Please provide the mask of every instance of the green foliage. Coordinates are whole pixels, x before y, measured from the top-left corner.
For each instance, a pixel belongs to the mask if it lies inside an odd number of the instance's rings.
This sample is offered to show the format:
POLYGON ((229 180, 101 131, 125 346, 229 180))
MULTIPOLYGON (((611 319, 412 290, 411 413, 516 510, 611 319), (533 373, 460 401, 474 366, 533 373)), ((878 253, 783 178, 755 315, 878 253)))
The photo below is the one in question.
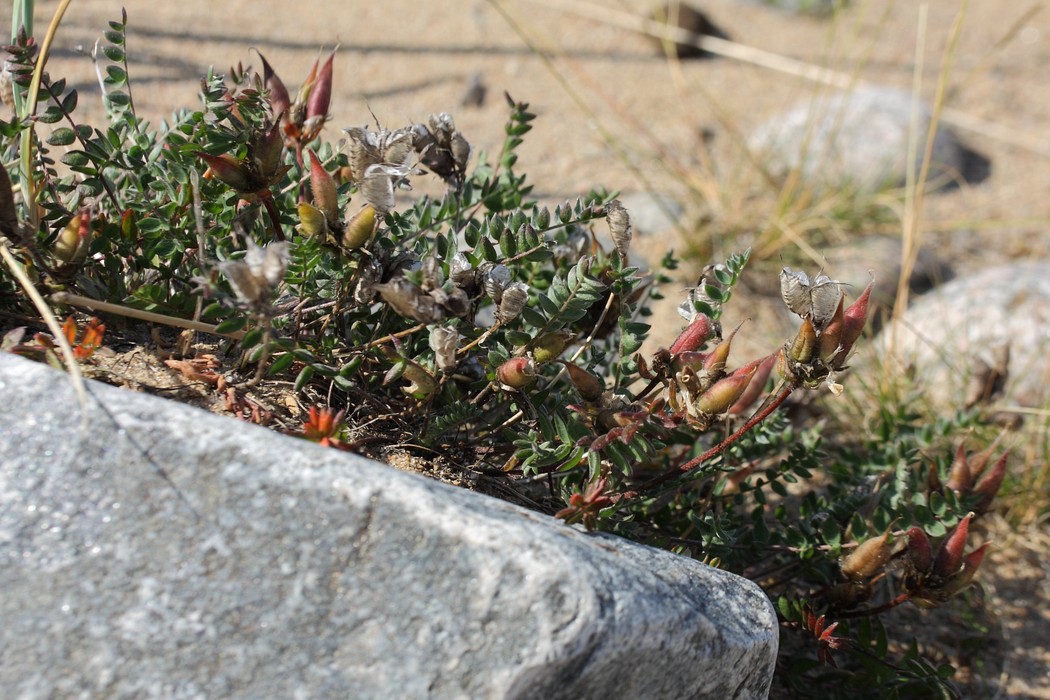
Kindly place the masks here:
MULTIPOLYGON (((792 393, 832 381, 839 366, 803 336, 750 362, 729 361, 730 342, 717 323, 750 257, 746 250, 710 267, 682 305, 689 324, 676 345, 647 360, 639 354, 649 332, 647 300, 659 297, 664 272, 644 277, 626 258, 630 227, 611 220, 619 205, 607 191, 594 191, 550 210, 534 200, 516 152, 535 119, 527 104, 510 100, 505 142, 493 163, 482 154, 467 173, 469 148, 448 114, 396 130, 349 129, 346 147, 311 139, 328 112, 297 114, 295 122, 270 103, 279 80, 241 69, 203 77, 201 103, 155 128, 135 115, 124 19, 109 24, 101 45, 107 124, 96 127, 77 121, 78 94, 65 81, 43 76, 47 103, 35 121, 0 122, 4 164, 15 162, 21 133, 33 132, 32 172, 39 196, 39 225, 16 251, 44 294, 63 290, 136 309, 211 322, 217 334, 241 334, 242 365, 227 374, 243 391, 268 377, 285 379, 301 397, 329 396, 325 411, 311 411, 312 436, 333 433, 317 426, 367 405, 377 434, 458 453, 515 477, 544 477, 564 519, 667 548, 753 578, 778 602, 784 630, 813 645, 795 645, 782 665, 786 687, 834 697, 838 683, 883 688, 889 697, 913 697, 912 692, 950 694, 949 672, 925 662, 916 647, 895 653, 878 614, 909 598, 908 580, 919 580, 926 596, 951 595, 957 572, 928 571, 909 551, 909 527, 941 540, 987 503, 978 480, 959 490, 948 489, 952 438, 975 421, 970 415, 927 425, 905 412, 885 413, 868 438, 826 435, 820 423, 798 423, 778 409, 792 393), (423 170, 446 182, 443 196, 406 199, 403 186, 423 170), (896 543, 870 572, 851 555, 889 531, 896 543), (788 354, 792 369, 778 384, 769 371, 788 354), (41 141, 37 124, 55 125, 41 141), (50 149, 65 149, 57 164, 50 149)), ((9 47, 16 89, 24 89, 36 59, 35 45, 9 47)), ((31 315, 32 306, 13 280, 0 274, 4 311, 31 315)), ((818 342, 835 320, 810 331, 818 342)), ((19 220, 30 220, 22 201, 19 220)), ((678 265, 669 253, 664 269, 678 265)))

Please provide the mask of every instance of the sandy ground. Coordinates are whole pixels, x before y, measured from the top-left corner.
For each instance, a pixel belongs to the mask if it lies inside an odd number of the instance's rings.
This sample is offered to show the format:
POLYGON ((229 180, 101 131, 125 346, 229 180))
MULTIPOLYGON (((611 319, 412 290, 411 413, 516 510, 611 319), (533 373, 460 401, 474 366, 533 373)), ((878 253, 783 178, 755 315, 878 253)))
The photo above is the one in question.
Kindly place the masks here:
MULTIPOLYGON (((674 63, 657 54, 648 39, 617 24, 649 9, 649 0, 609 0, 596 4, 565 0, 463 0, 439 3, 415 0, 276 2, 236 0, 127 0, 132 87, 137 110, 152 121, 162 119, 179 106, 196 106, 199 78, 211 65, 221 72, 238 63, 260 65, 253 48, 261 49, 291 90, 302 80, 321 48, 339 45, 329 138, 341 127, 375 123, 394 128, 448 110, 478 150, 498 152, 507 111, 502 92, 530 103, 539 117, 521 152, 520 165, 545 198, 572 198, 599 184, 625 193, 650 189, 678 196, 687 208, 686 221, 706 221, 704 230, 685 229, 685 239, 661 238, 649 247, 702 245, 724 258, 720 233, 733 226, 738 245, 767 225, 761 213, 747 211, 756 180, 740 142, 744 134, 779 110, 824 88, 779 70, 725 58, 674 63), (461 104, 473 80, 487 85, 487 98, 479 107, 461 104), (707 147, 700 136, 705 129, 715 136, 707 147)), ((1018 257, 1047 257, 1050 171, 1050 94, 1045 72, 1050 45, 1050 14, 1038 2, 970 2, 946 76, 947 122, 967 144, 991 161, 991 175, 984 182, 927 198, 925 214, 928 239, 963 269, 1018 257)), ((932 101, 961 2, 857 2, 836 20, 795 17, 735 0, 706 0, 703 7, 732 40, 790 59, 833 69, 860 80, 918 90, 932 101)), ((1050 698, 1046 526, 1023 538, 1022 570, 1002 554, 989 591, 1017 652, 1001 670, 1006 696, 1050 698)), ((81 91, 82 111, 88 121, 101 115, 95 73, 86 54, 109 20, 120 16, 118 0, 82 0, 72 3, 56 42, 51 73, 68 77, 81 91)), ((42 33, 58 1, 37 2, 38 34, 42 33)))

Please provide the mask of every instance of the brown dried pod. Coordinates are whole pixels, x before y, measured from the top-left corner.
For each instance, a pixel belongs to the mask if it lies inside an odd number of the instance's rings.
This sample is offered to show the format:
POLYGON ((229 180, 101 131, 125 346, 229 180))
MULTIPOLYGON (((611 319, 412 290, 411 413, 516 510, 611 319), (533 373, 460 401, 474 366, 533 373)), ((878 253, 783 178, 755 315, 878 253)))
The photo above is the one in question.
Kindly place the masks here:
POLYGON ((890 531, 888 530, 880 536, 869 539, 862 543, 843 560, 841 567, 842 572, 848 579, 865 579, 874 575, 892 558, 894 546, 889 539, 890 531))
POLYGON ((404 277, 397 277, 385 283, 373 285, 373 289, 379 292, 382 298, 400 315, 424 323, 436 323, 444 319, 444 312, 436 300, 404 277))
POLYGON ((375 285, 381 282, 383 275, 383 267, 380 261, 375 258, 370 256, 366 256, 360 267, 359 278, 358 284, 354 291, 354 301, 360 304, 367 304, 372 302, 376 295, 375 285))

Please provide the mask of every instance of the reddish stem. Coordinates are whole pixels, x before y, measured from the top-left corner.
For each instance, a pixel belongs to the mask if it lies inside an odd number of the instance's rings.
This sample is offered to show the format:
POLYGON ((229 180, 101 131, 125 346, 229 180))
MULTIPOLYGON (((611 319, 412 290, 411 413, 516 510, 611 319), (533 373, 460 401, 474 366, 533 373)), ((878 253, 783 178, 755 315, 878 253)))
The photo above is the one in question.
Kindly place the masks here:
POLYGON ((267 191, 261 198, 262 201, 274 228, 274 236, 277 241, 286 241, 280 221, 279 213, 277 211, 272 195, 267 191))
POLYGON ((850 618, 866 617, 877 615, 900 605, 907 601, 910 597, 908 593, 901 593, 896 597, 884 604, 871 608, 859 610, 837 613, 836 617, 841 619, 850 618))
POLYGON ((638 492, 648 490, 664 483, 680 475, 688 472, 698 467, 703 463, 722 452, 737 441, 780 407, 797 386, 794 382, 787 386, 771 401, 766 404, 736 431, 708 450, 686 463, 638 486, 634 491, 638 492))

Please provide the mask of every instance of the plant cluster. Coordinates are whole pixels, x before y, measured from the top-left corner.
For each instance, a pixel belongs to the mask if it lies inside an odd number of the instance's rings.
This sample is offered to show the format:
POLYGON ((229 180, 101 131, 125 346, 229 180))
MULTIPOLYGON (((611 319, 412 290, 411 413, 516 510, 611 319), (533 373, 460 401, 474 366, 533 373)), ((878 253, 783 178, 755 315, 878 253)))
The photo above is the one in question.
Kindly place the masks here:
MULTIPOLYGON (((324 445, 349 450, 384 433, 427 449, 454 452, 514 478, 548 483, 558 517, 671 549, 748 576, 778 600, 785 630, 813 640, 805 655, 783 661, 796 687, 845 676, 902 694, 920 687, 950 694, 949 669, 934 668, 915 654, 896 660, 874 618, 905 601, 935 606, 969 586, 986 547, 965 553, 969 524, 988 507, 1004 478, 1006 459, 960 450, 949 464, 937 457, 972 415, 927 425, 904 412, 887 415, 871 437, 828 442, 817 424, 797 426, 783 407, 797 391, 845 391, 840 379, 867 318, 870 287, 848 304, 840 282, 787 269, 780 274, 784 303, 803 320, 796 337, 759 358, 730 359, 736 329, 724 333, 719 320, 748 261, 747 250, 709 267, 681 305, 685 329, 672 346, 645 359, 639 352, 648 332, 648 301, 659 296, 665 273, 643 274, 630 262, 631 215, 610 192, 596 191, 549 210, 535 200, 515 154, 536 115, 510 97, 505 141, 496 156, 477 155, 446 112, 398 128, 350 126, 336 145, 326 140, 335 53, 316 65, 294 99, 265 58, 261 75, 243 66, 202 78, 201 105, 155 127, 137 117, 127 72, 126 15, 104 32, 101 62, 108 123, 97 128, 77 120, 77 91, 48 75, 34 38, 23 34, 6 51, 20 114, 0 126, 3 161, 18 185, 0 184, 0 226, 13 263, 52 304, 104 302, 131 315, 212 331, 239 360, 232 368, 210 356, 171 362, 226 395, 229 408, 248 419, 263 420, 250 392, 269 378, 290 378, 310 417, 296 434, 324 445), (413 197, 409 182, 425 176, 442 181, 444 195, 413 197), (33 109, 33 84, 39 85, 40 109, 33 109)), ((2 274, 0 301, 8 314, 39 314, 16 275, 2 274)), ((56 360, 53 341, 40 334, 25 344, 10 334, 3 347, 56 360)), ((92 321, 77 349, 84 358, 100 344, 104 327, 92 321)))

